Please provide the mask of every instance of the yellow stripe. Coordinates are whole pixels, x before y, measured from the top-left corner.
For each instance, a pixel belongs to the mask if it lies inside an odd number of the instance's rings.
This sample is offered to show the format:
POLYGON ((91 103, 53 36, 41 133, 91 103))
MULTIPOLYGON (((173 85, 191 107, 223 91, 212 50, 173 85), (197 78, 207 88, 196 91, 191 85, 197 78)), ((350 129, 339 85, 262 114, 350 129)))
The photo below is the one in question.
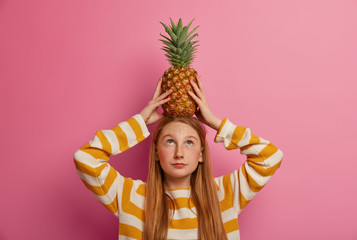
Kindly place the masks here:
POLYGON ((135 239, 141 240, 142 238, 142 231, 141 231, 137 228, 133 226, 126 224, 119 223, 119 234, 122 235, 135 239))
POLYGON ((187 198, 183 197, 181 198, 177 198, 173 199, 175 206, 175 210, 181 209, 182 208, 186 208, 190 209, 191 208, 190 206, 194 207, 194 204, 191 198, 187 198))
POLYGON ((269 143, 268 145, 261 150, 259 154, 261 158, 262 157, 265 160, 271 156, 278 151, 278 147, 277 149, 272 143, 269 143))
MULTIPOLYGON (((250 201, 246 200, 241 191, 239 191, 240 207, 241 210, 251 201, 249 200, 250 201)), ((238 176, 238 182, 240 182, 239 177, 239 173, 238 176)))
POLYGON ((136 136, 137 141, 139 141, 143 139, 144 137, 142 130, 140 125, 135 118, 131 118, 127 121, 129 125, 130 125, 134 132, 136 136))
POLYGON ((238 146, 239 141, 241 140, 246 130, 246 127, 238 127, 240 126, 236 127, 233 133, 231 141, 228 147, 226 148, 229 150, 236 149, 238 146))
POLYGON ((113 213, 116 213, 118 210, 118 202, 117 195, 114 200, 113 199, 112 203, 108 204, 103 204, 107 209, 113 213))
POLYGON ((102 150, 97 148, 91 147, 89 143, 88 143, 79 149, 89 154, 93 157, 97 159, 102 159, 108 161, 110 158, 109 154, 102 150))
POLYGON ((246 180, 248 184, 250 189, 254 192, 259 192, 263 187, 264 186, 260 186, 247 172, 245 166, 245 164, 243 164, 241 168, 241 171, 246 180))
POLYGON ((222 122, 217 133, 218 136, 221 132, 223 128, 223 127, 225 124, 227 120, 227 118, 225 118, 222 122))
POLYGON ((122 197, 122 211, 137 217, 139 219, 144 222, 144 210, 143 210, 131 202, 130 199, 131 192, 133 185, 133 180, 130 178, 125 178, 124 181, 122 197))
POLYGON ((141 184, 141 186, 140 184, 136 192, 136 193, 144 197, 146 197, 146 188, 145 184, 141 184))
POLYGON ((269 168, 265 168, 256 164, 253 163, 255 162, 248 162, 248 165, 252 167, 259 175, 264 176, 272 176, 275 172, 280 166, 281 165, 281 161, 275 165, 274 166, 269 168))
POLYGON ((177 220, 173 219, 169 224, 169 229, 197 229, 198 227, 198 222, 197 217, 195 218, 186 218, 177 220))
POLYGON ((108 153, 112 153, 112 149, 110 144, 108 140, 102 131, 97 131, 96 135, 99 139, 102 145, 102 149, 106 152, 108 153))
POLYGON ((112 130, 116 135, 117 139, 118 139, 120 151, 122 152, 128 149, 129 148, 128 143, 127 137, 125 133, 120 126, 115 126, 112 130))
POLYGON ((260 143, 260 138, 257 136, 253 134, 251 134, 250 143, 249 141, 250 146, 252 144, 260 143))
MULTIPOLYGON (((272 143, 270 143, 264 147, 259 153, 255 154, 247 154, 247 160, 257 162, 262 162, 264 161, 271 156, 276 152, 278 151, 278 147, 277 149, 272 143)), ((249 148, 244 148, 247 149, 249 148)), ((251 145, 250 147, 252 147, 251 145)))
POLYGON ((220 203, 221 212, 225 212, 224 211, 233 207, 233 192, 231 180, 230 181, 231 174, 228 174, 223 176, 224 197, 224 198, 220 203))
POLYGON ((88 189, 92 191, 95 194, 99 196, 102 196, 108 193, 109 190, 117 176, 117 174, 116 170, 112 167, 110 167, 110 170, 108 175, 104 183, 100 186, 93 186, 82 180, 88 189))
POLYGON ((237 218, 233 219, 229 221, 224 223, 224 227, 227 234, 231 232, 239 230, 239 227, 237 218))
POLYGON ((83 173, 91 176, 96 177, 100 176, 102 171, 107 165, 106 163, 101 164, 100 166, 96 168, 92 168, 92 167, 88 165, 83 163, 76 160, 74 160, 74 161, 76 168, 77 169, 83 173))

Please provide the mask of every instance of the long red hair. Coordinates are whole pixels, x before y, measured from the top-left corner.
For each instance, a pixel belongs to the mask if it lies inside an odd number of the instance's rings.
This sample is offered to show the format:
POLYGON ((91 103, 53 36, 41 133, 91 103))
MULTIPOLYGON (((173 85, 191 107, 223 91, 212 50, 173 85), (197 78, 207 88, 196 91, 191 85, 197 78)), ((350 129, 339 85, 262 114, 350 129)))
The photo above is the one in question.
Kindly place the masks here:
POLYGON ((180 122, 188 125, 195 129, 199 136, 203 150, 202 154, 203 162, 198 164, 197 169, 191 174, 191 198, 196 208, 197 213, 198 225, 199 239, 204 240, 226 240, 227 238, 223 224, 217 192, 217 189, 212 172, 209 154, 208 145, 206 141, 206 132, 202 124, 196 118, 181 116, 166 116, 159 124, 154 132, 150 151, 149 170, 146 189, 145 218, 143 237, 144 240, 166 240, 169 223, 173 216, 169 216, 169 210, 174 208, 172 199, 165 193, 164 184, 164 175, 161 167, 159 161, 156 161, 156 146, 157 140, 164 126, 171 122, 180 122))

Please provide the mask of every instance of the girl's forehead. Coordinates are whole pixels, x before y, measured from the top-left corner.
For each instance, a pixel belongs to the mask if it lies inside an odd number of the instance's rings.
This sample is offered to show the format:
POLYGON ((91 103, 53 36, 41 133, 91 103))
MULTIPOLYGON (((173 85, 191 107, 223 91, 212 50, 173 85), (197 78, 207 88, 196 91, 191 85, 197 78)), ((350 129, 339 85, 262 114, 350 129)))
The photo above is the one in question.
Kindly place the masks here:
POLYGON ((198 137, 198 134, 196 130, 192 127, 191 126, 181 122, 171 122, 166 125, 165 125, 161 131, 161 133, 160 135, 164 136, 168 134, 173 135, 180 134, 188 135, 192 135, 198 137))

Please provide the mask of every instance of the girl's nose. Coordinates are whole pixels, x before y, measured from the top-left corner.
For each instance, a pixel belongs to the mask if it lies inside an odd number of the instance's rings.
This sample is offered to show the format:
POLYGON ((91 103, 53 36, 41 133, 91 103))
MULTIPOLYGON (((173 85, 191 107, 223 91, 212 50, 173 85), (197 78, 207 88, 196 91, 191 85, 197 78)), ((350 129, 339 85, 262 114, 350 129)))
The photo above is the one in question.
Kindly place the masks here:
POLYGON ((182 159, 183 157, 183 155, 181 154, 176 154, 175 157, 175 159, 182 159))
POLYGON ((175 159, 182 159, 183 157, 182 147, 179 145, 178 144, 176 150, 175 155, 175 159))

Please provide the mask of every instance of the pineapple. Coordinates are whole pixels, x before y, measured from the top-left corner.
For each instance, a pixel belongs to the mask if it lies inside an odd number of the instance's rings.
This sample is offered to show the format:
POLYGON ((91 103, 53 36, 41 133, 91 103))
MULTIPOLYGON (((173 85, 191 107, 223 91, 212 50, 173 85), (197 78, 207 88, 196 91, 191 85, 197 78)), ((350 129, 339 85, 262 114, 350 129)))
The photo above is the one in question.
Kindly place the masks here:
POLYGON ((164 104, 163 105, 164 115, 181 115, 192 116, 197 110, 197 104, 188 93, 188 91, 194 91, 190 83, 190 79, 197 83, 197 71, 190 67, 190 66, 194 58, 194 54, 196 51, 198 41, 191 41, 199 35, 193 32, 199 27, 195 27, 192 31, 188 32, 188 30, 194 20, 194 18, 187 26, 183 26, 181 17, 176 25, 170 17, 171 23, 170 27, 161 22, 165 29, 165 31, 169 34, 170 38, 160 34, 164 39, 159 39, 165 44, 162 49, 167 53, 165 55, 172 66, 164 72, 162 79, 161 91, 165 92, 170 89, 174 90, 170 95, 170 101, 164 104))

